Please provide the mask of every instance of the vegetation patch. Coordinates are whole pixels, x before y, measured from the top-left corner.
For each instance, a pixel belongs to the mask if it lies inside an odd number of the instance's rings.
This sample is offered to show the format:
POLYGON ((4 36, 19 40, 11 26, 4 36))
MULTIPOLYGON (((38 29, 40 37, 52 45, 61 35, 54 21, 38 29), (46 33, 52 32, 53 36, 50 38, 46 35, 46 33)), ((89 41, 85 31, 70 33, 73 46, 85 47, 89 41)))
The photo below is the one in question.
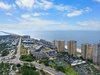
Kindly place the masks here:
POLYGON ((21 55, 20 60, 25 61, 26 61, 30 62, 34 60, 34 57, 32 55, 28 54, 26 55, 21 55))
POLYGON ((9 63, 2 63, 4 62, 0 63, 0 75, 9 75, 10 65, 9 63))
POLYGON ((66 65, 62 62, 55 62, 51 60, 50 61, 47 57, 46 59, 39 60, 41 61, 38 63, 44 64, 46 66, 50 66, 52 68, 57 69, 55 70, 60 71, 66 74, 67 75, 78 75, 78 74, 73 68, 68 65, 66 65))
POLYGON ((21 44, 20 54, 27 54, 27 48, 24 48, 24 45, 21 44))

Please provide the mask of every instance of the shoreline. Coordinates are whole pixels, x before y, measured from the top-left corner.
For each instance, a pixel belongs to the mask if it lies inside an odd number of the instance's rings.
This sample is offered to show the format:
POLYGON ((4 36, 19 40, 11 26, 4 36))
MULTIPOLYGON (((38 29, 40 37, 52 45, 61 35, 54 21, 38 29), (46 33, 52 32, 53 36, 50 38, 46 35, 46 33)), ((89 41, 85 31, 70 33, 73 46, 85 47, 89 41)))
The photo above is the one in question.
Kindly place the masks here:
MULTIPOLYGON (((77 48, 77 52, 81 53, 81 49, 79 48, 77 48)), ((34 39, 40 40, 40 38, 36 38, 34 39)), ((65 47, 67 49, 68 49, 66 44, 65 47)))
MULTIPOLYGON (((81 49, 79 48, 77 48, 77 52, 81 53, 81 49)), ((68 49, 66 44, 65 47, 67 49, 68 49)))

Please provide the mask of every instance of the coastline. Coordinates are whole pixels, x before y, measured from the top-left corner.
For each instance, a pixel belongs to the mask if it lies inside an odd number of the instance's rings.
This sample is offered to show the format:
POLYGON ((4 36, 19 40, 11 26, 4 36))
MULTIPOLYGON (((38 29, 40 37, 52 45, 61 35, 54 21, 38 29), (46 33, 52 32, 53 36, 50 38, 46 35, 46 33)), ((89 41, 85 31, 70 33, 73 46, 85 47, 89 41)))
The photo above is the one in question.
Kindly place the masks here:
MULTIPOLYGON (((77 52, 81 53, 81 49, 79 48, 77 48, 77 52)), ((67 49, 68 49, 66 44, 65 47, 67 49)))
MULTIPOLYGON (((81 49, 79 48, 77 48, 77 52, 81 53, 81 49)), ((40 40, 40 38, 36 38, 34 39, 40 40)), ((66 44, 65 47, 67 49, 68 49, 66 44)))

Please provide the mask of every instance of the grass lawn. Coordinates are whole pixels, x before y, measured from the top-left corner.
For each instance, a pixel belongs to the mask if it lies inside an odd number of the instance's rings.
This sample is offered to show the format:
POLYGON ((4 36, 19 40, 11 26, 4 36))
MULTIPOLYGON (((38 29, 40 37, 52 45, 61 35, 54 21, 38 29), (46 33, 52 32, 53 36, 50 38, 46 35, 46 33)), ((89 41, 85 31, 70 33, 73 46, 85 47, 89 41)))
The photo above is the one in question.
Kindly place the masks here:
POLYGON ((57 63, 50 61, 43 62, 43 61, 40 63, 46 65, 43 63, 49 63, 49 65, 47 65, 59 71, 63 71, 62 72, 66 74, 64 75, 78 75, 78 74, 71 66, 67 65, 62 62, 55 62, 57 63), (62 69, 61 70, 61 68, 62 68, 62 69))
POLYGON ((68 65, 66 65, 61 62, 59 62, 59 65, 63 66, 65 69, 65 74, 68 75, 78 75, 78 74, 73 68, 68 65))
POLYGON ((55 68, 55 64, 53 62, 52 64, 52 68, 55 68))
POLYGON ((38 44, 32 44, 32 46, 38 46, 38 44))
POLYGON ((67 70, 66 71, 66 75, 78 75, 78 74, 72 67, 68 66, 66 66, 67 70))
POLYGON ((27 49, 23 47, 25 46, 21 45, 20 54, 27 54, 27 49))
MULTIPOLYGON (((65 69, 65 74, 68 75, 78 75, 78 74, 73 68, 68 65, 63 64, 62 62, 58 62, 57 64, 64 67, 65 69)), ((54 68, 56 67, 56 64, 54 63, 52 63, 51 67, 54 68)))
POLYGON ((46 47, 45 48, 46 50, 50 50, 50 48, 46 47))

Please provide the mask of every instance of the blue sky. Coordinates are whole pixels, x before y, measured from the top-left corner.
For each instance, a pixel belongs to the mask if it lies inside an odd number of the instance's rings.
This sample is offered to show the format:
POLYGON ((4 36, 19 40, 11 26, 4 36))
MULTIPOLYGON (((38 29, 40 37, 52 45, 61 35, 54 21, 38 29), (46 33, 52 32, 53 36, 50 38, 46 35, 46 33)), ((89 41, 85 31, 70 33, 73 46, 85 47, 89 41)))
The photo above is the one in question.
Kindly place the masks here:
POLYGON ((0 0, 0 30, 9 31, 15 31, 32 30, 95 30, 99 31, 100 29, 100 0, 0 0))

